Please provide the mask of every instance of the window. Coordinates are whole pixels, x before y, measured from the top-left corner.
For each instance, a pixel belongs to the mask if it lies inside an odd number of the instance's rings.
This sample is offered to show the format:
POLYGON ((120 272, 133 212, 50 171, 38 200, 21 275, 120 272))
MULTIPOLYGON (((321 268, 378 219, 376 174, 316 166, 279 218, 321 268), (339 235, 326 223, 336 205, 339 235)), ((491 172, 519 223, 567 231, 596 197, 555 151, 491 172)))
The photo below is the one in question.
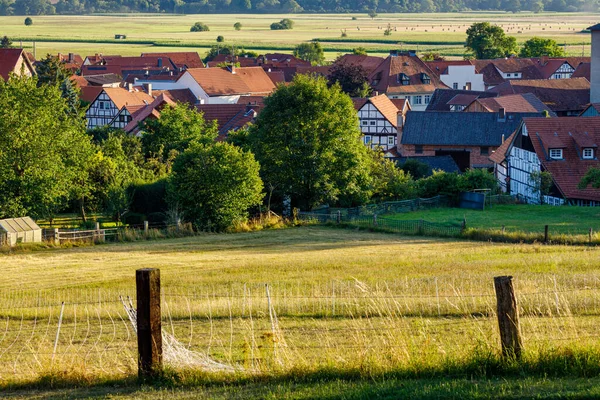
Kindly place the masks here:
POLYGON ((374 120, 370 121, 370 125, 376 125, 376 121, 372 121, 374 120))
POLYGON ((394 136, 388 136, 388 145, 394 145, 394 136))
POLYGON ((457 90, 458 88, 458 83, 453 83, 453 89, 457 90))
POLYGON ((471 82, 466 82, 465 89, 466 90, 471 90, 472 86, 471 82))
POLYGON ((512 76, 510 75, 512 74, 508 73, 506 74, 507 78, 510 78, 512 76))
POLYGON ((99 109, 103 110, 104 108, 104 103, 103 101, 99 101, 99 105, 98 103, 99 109))
POLYGON ((364 120, 362 121, 362 125, 366 125, 364 126, 368 125, 368 121, 364 120))
POLYGON ((594 154, 593 149, 594 148, 584 148, 583 151, 583 158, 586 159, 593 159, 594 154))
POLYGON ((417 104, 422 104, 422 96, 418 95, 420 96, 413 96, 413 103, 419 105, 417 104))
POLYGON ((407 75, 403 73, 399 73, 397 76, 397 82, 402 84, 403 85, 409 85, 410 83, 410 79, 407 75))
POLYGON ((421 145, 415 145, 415 154, 422 154, 423 152, 423 146, 421 145))
POLYGON ((370 144, 371 142, 371 136, 365 136, 364 139, 364 143, 366 144, 370 144))
POLYGON ((424 102, 425 104, 429 104, 430 102, 431 96, 429 95, 425 95, 424 98, 424 102))
POLYGON ((551 159, 555 159, 559 160, 563 158, 563 150, 561 149, 550 149, 549 151, 549 155, 551 159))
POLYGON ((480 154, 483 155, 488 155, 489 153, 489 147, 485 146, 487 147, 480 147, 480 154))
POLYGON ((421 79, 424 85, 425 84, 430 84, 431 80, 429 76, 425 73, 421 73, 421 79))

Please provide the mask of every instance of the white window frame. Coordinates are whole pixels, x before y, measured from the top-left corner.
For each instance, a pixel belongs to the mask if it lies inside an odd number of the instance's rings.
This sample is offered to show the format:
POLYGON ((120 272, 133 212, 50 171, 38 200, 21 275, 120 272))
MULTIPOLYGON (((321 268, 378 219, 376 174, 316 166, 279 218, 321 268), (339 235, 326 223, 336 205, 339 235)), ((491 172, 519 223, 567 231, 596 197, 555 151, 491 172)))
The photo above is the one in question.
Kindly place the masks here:
POLYGON ((422 96, 420 95, 416 95, 418 96, 413 96, 413 104, 417 105, 421 105, 422 103, 422 96))
POLYGON ((593 148, 584 148, 582 152, 582 158, 585 159, 593 159, 594 157, 594 152, 593 148))
POLYGON ((431 95, 425 95, 424 98, 424 104, 429 104, 431 99, 431 95))
POLYGON ((394 136, 388 136, 388 145, 394 145, 394 136))
POLYGON ((368 121, 367 120, 363 120, 361 121, 362 125, 367 126, 368 125, 368 121))
POLYGON ((456 82, 454 83, 453 84, 453 89, 456 90, 458 89, 458 83, 456 82))
POLYGON ((552 159, 558 160, 562 160, 563 158, 563 149, 549 149, 549 157, 552 159))

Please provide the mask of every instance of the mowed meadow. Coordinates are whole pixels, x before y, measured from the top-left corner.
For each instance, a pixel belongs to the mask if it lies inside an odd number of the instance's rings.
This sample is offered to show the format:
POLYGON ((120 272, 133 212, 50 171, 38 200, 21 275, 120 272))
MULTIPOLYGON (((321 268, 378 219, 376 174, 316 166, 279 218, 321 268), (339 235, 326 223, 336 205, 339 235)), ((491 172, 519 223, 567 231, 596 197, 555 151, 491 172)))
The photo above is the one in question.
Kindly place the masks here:
POLYGON ((597 327, 600 322, 600 251, 599 247, 504 244, 404 236, 330 227, 308 226, 285 229, 233 234, 203 234, 186 238, 111 244, 0 255, 0 384, 7 388, 31 385, 82 385, 131 379, 136 375, 137 340, 127 309, 135 305, 135 269, 160 267, 162 286, 162 315, 166 365, 179 382, 191 384, 226 384, 275 379, 297 380, 377 377, 400 378, 487 377, 510 375, 588 377, 600 374, 600 348, 597 327), (501 362, 493 276, 514 275, 525 352, 521 363, 501 362))
POLYGON ((72 52, 84 55, 99 53, 107 54, 138 55, 143 52, 198 51, 202 57, 209 47, 217 44, 216 39, 220 34, 226 39, 222 45, 233 45, 262 53, 271 52, 291 53, 295 46, 302 42, 319 39, 329 60, 358 46, 365 47, 371 55, 384 55, 392 48, 414 49, 420 52, 437 52, 450 58, 463 58, 466 29, 474 22, 488 21, 500 25, 510 35, 515 36, 520 43, 534 36, 551 38, 564 45, 569 55, 590 55, 590 36, 581 31, 598 22, 598 15, 579 13, 485 13, 469 12, 438 14, 382 14, 373 19, 364 14, 299 14, 289 15, 251 14, 161 15, 145 14, 67 16, 34 16, 32 26, 24 26, 23 17, 0 17, 0 34, 9 36, 16 42, 23 41, 23 46, 32 50, 32 41, 36 40, 36 54, 39 58, 47 53, 72 52), (294 29, 286 31, 270 31, 270 24, 284 18, 291 18, 295 21, 294 29), (190 27, 199 20, 210 27, 210 32, 190 32, 190 27), (127 34, 127 40, 114 40, 114 34, 127 34), (392 30, 391 36, 383 36, 388 23, 392 30), (237 32, 232 26, 238 21, 243 28, 237 32), (342 31, 348 36, 342 38, 342 31))

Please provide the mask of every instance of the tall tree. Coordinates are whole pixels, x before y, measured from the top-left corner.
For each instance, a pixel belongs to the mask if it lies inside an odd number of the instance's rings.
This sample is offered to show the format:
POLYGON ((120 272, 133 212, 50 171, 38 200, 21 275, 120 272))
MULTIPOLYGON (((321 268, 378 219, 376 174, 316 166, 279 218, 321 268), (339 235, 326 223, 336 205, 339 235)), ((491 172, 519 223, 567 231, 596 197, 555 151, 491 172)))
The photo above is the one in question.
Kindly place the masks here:
POLYGON ((325 59, 324 55, 324 51, 319 42, 312 42, 308 43, 302 43, 297 46, 294 50, 293 55, 303 60, 310 62, 315 65, 319 65, 323 63, 325 59))
POLYGON ((336 85, 329 88, 324 78, 305 75, 297 75, 289 86, 281 85, 272 95, 265 99, 265 107, 250 130, 248 141, 261 166, 261 176, 266 185, 280 198, 289 197, 293 206, 308 210, 321 203, 339 203, 347 206, 366 202, 370 198, 371 182, 369 149, 360 142, 361 134, 358 123, 358 118, 351 99, 336 85))
POLYGON ((80 106, 79 91, 71 80, 72 73, 68 70, 66 68, 60 59, 49 54, 47 56, 36 64, 36 71, 38 78, 38 86, 43 85, 49 85, 58 86, 69 106, 69 112, 76 114, 80 111, 80 106))
POLYGON ((328 76, 329 85, 339 84, 342 90, 350 96, 353 97, 367 97, 371 92, 371 88, 368 82, 368 75, 364 68, 361 65, 343 62, 337 62, 330 68, 328 76))
POLYGON ((519 56, 525 58, 546 56, 551 57, 561 57, 565 55, 564 49, 560 47, 555 40, 536 37, 534 37, 524 42, 524 43, 520 51, 519 56))
POLYGON ((84 179, 82 175, 92 153, 89 137, 85 133, 85 123, 83 119, 68 112, 68 107, 58 87, 49 85, 38 86, 35 78, 19 77, 14 76, 6 82, 0 81, 0 217, 15 217, 25 215, 36 217, 50 218, 63 208, 84 179))
POLYGON ((176 158, 173 168, 173 173, 170 181, 171 205, 182 211, 185 220, 193 223, 196 228, 223 231, 230 227, 233 223, 244 221, 248 216, 248 209, 261 203, 263 196, 263 184, 259 175, 259 165, 252 154, 228 143, 219 143, 207 145, 195 143, 176 158))
POLYGON ((507 36, 502 28, 496 25, 492 25, 488 22, 483 22, 479 23, 474 23, 471 27, 467 29, 467 37, 465 47, 470 50, 477 59, 490 59, 506 57, 517 53, 517 45, 515 37, 507 36))

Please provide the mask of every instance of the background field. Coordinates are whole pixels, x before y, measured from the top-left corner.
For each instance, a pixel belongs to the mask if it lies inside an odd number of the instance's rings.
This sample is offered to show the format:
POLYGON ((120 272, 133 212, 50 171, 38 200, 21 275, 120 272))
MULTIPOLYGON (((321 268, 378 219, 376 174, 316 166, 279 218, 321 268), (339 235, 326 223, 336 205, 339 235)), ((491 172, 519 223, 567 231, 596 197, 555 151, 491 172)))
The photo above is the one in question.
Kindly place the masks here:
MULTIPOLYGON (((560 386, 562 392, 592 393, 591 381, 579 382, 578 377, 600 375, 600 350, 597 327, 600 322, 600 248, 590 247, 497 244, 403 236, 323 227, 302 227, 240 234, 206 234, 187 238, 25 253, 0 256, 4 279, 0 280, 0 386, 66 380, 75 385, 88 385, 113 379, 125 386, 135 374, 136 338, 118 296, 134 296, 134 270, 144 267, 160 268, 163 290, 163 329, 176 337, 185 349, 239 369, 237 374, 200 374, 198 365, 178 359, 168 365, 176 369, 191 367, 197 370, 182 377, 184 385, 215 384, 204 389, 206 395, 266 397, 296 393, 297 397, 336 396, 343 392, 359 397, 379 393, 416 392, 433 397, 450 393, 489 396, 496 391, 522 394, 523 386, 510 378, 500 383, 485 379, 496 374, 550 376, 566 380, 562 383, 531 381, 528 393, 539 393, 560 386), (507 274, 514 275, 522 316, 523 336, 526 350, 525 363, 507 371, 497 364, 499 348, 492 277, 507 274), (60 333, 56 341, 61 303, 66 302, 60 333), (243 386, 254 380, 274 380, 272 384, 243 386), (475 390, 465 378, 484 379, 475 390), (399 387, 403 378, 426 379, 399 387), (372 383, 353 383, 349 380, 372 378, 372 383), (276 312, 277 319, 269 318, 270 311, 276 312)), ((109 387, 85 389, 100 396, 120 391, 110 382, 109 387)), ((86 391, 69 389, 63 395, 85 395, 86 391)), ((135 394, 148 397, 165 392, 148 391, 135 394)))
POLYGON ((453 58, 462 58, 466 29, 474 22, 489 21, 498 24, 521 42, 533 36, 550 37, 565 45, 568 55, 590 55, 590 35, 580 31, 598 22, 599 16, 594 14, 572 13, 516 13, 449 13, 445 14, 383 14, 372 20, 366 14, 302 14, 294 15, 220 14, 198 15, 110 15, 76 16, 35 16, 33 26, 24 26, 22 17, 0 17, 0 34, 14 38, 16 42, 23 40, 23 46, 30 48, 32 39, 37 41, 36 50, 38 58, 48 53, 71 52, 87 55, 96 53, 134 55, 150 51, 196 50, 203 56, 209 46, 216 44, 217 35, 223 35, 227 44, 261 52, 291 52, 298 43, 319 38, 326 50, 328 59, 333 59, 340 53, 346 53, 358 46, 366 47, 373 55, 384 55, 392 48, 416 49, 420 52, 434 51, 453 58), (285 17, 291 18, 297 23, 291 31, 270 31, 269 25, 285 17), (202 21, 211 27, 209 32, 192 33, 188 31, 195 21, 202 21), (114 34, 127 34, 127 41, 114 41, 114 34), (388 23, 394 30, 391 36, 384 36, 383 32, 388 23), (243 24, 242 31, 235 31, 233 25, 236 21, 243 24), (341 38, 341 30, 346 30, 348 38, 341 38))

